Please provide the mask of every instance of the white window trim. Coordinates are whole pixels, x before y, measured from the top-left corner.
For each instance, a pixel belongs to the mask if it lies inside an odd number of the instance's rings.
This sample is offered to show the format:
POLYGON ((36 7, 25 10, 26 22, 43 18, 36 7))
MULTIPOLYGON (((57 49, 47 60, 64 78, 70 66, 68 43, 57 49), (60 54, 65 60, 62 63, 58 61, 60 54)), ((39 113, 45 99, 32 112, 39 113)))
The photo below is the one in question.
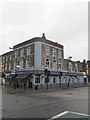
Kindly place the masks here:
POLYGON ((52 56, 54 57, 58 56, 56 54, 56 49, 54 47, 52 50, 52 56), (55 51, 55 56, 54 54, 55 51))
POLYGON ((27 58, 26 60, 26 69, 29 69, 31 64, 31 60, 30 59, 30 58, 27 58), (29 67, 27 63, 30 62, 30 63, 29 67), (27 61, 29 59, 30 61, 27 61))
POLYGON ((50 47, 49 46, 46 46, 45 52, 46 56, 49 56, 50 55, 50 47), (47 52, 47 49, 48 49, 48 52, 47 52), (49 52, 49 53, 48 53, 49 52))
POLYGON ((29 45, 27 48, 27 56, 30 55, 31 51, 31 47, 29 45), (28 51, 28 49, 29 49, 29 50, 28 51))
POLYGON ((21 49, 20 52, 20 57, 23 57, 24 55, 24 49, 21 49))
POLYGON ((62 58, 62 50, 58 50, 58 58, 62 58), (60 56, 59 54, 60 51, 60 56))
POLYGON ((53 59, 52 64, 52 69, 55 69, 56 71, 57 67, 57 60, 56 60, 57 59, 53 59), (55 60, 56 61, 56 68, 54 68, 53 64, 54 62, 53 61, 55 60))
POLYGON ((20 61, 20 69, 23 69, 24 67, 24 62, 22 58, 20 61), (21 65, 22 65, 22 66, 21 67, 21 65))
POLYGON ((48 58, 45 59, 45 68, 51 69, 50 68, 50 59, 48 58), (49 67, 46 66, 46 60, 47 59, 49 59, 49 67))

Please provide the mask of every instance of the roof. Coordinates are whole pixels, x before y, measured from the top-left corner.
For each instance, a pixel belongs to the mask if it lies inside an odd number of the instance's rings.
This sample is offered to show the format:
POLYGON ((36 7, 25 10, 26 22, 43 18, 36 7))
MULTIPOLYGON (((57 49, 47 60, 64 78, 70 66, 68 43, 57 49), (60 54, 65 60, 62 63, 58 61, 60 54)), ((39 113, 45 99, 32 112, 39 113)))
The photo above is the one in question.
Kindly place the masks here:
POLYGON ((13 49, 15 49, 22 46, 35 42, 43 42, 54 46, 59 47, 63 49, 63 45, 59 44, 56 42, 50 41, 52 40, 48 40, 45 38, 40 37, 36 37, 31 39, 30 39, 18 44, 14 46, 13 45, 13 49))
POLYGON ((2 56, 11 54, 13 51, 9 51, 11 52, 7 52, 3 54, 2 55, 2 56))

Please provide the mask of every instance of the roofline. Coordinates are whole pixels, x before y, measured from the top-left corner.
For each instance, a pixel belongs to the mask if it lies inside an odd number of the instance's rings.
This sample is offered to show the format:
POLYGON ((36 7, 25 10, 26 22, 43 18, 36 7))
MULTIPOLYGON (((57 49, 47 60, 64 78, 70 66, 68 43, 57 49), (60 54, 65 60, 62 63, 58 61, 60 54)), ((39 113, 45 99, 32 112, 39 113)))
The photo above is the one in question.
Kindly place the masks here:
POLYGON ((74 61, 66 59, 62 59, 65 60, 70 61, 76 63, 74 62, 79 63, 84 63, 80 61, 74 61))
POLYGON ((34 38, 27 40, 14 46, 13 45, 13 49, 15 49, 24 45, 22 44, 26 44, 25 45, 30 43, 37 42, 42 42, 50 44, 54 44, 55 46, 63 48, 63 45, 59 44, 56 42, 54 42, 50 40, 40 37, 34 37, 34 38))
POLYGON ((12 53, 14 51, 11 51, 7 52, 1 55, 1 56, 5 56, 4 55, 12 53))

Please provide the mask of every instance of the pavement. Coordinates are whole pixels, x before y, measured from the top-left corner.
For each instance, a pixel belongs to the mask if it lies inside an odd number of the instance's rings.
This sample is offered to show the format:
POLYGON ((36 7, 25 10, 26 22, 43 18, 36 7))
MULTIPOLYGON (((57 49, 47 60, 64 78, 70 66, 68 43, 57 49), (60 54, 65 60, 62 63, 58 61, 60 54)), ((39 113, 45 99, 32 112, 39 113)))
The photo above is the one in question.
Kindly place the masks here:
POLYGON ((5 87, 3 85, 2 90, 2 117, 5 118, 39 118, 46 118, 48 119, 56 115, 65 111, 70 111, 79 113, 88 114, 88 87, 75 88, 65 89, 48 89, 50 90, 44 89, 40 89, 36 91, 37 90, 31 89, 25 89, 27 90, 19 89, 13 90, 13 88, 5 87))

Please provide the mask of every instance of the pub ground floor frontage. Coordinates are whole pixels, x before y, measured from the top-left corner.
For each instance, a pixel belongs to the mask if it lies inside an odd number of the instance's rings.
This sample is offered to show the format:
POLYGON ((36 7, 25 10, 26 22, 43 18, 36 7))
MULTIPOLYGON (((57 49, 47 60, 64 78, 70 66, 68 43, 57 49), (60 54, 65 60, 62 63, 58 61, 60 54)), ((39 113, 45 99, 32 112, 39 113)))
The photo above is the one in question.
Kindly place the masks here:
POLYGON ((62 71, 54 71, 56 70, 49 71, 49 74, 48 72, 46 76, 44 70, 30 70, 28 71, 19 71, 13 74, 12 73, 8 76, 7 77, 6 79, 5 77, 5 84, 8 85, 15 87, 13 88, 20 87, 24 87, 24 89, 29 88, 39 89, 40 88, 60 88, 58 87, 62 88, 77 87, 86 85, 86 81, 85 83, 83 75, 81 72, 75 73, 76 72, 62 71))

